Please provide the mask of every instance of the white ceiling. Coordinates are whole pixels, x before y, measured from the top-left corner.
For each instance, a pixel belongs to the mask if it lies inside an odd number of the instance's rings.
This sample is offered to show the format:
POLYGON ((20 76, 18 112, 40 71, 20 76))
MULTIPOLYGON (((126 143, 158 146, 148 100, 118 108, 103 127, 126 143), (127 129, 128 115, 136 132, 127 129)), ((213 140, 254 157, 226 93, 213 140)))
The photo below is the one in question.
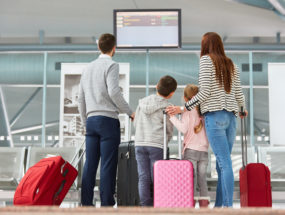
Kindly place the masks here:
POLYGON ((205 32, 212 31, 218 32, 221 36, 236 37, 251 37, 255 36, 262 37, 275 37, 277 32, 281 32, 281 37, 285 32, 285 21, 279 18, 274 12, 226 0, 0 0, 0 38, 15 37, 37 37, 40 29, 45 30, 45 37, 87 37, 98 36, 103 33, 108 32, 113 32, 113 9, 132 9, 137 8, 141 9, 148 8, 182 8, 182 39, 185 43, 192 38, 197 37, 201 37, 205 32))

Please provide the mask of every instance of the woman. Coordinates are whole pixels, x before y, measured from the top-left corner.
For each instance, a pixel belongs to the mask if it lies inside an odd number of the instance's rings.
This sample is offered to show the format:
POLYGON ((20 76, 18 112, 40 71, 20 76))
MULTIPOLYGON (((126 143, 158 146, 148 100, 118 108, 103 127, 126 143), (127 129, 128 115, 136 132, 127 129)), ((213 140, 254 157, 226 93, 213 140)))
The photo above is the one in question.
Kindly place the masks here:
MULTIPOLYGON (((212 32, 208 32, 203 36, 201 44, 200 66, 199 79, 199 93, 184 105, 188 111, 192 110, 195 106, 200 105, 201 112, 204 116, 206 132, 210 145, 216 157, 216 167, 218 175, 218 182, 217 186, 215 207, 232 207, 233 202, 234 180, 231 157, 231 153, 236 134, 236 117, 238 114, 240 107, 244 106, 244 97, 240 83, 240 76, 237 67, 233 64, 232 60, 225 55, 223 44, 219 34, 212 32)), ((176 114, 182 111, 180 107, 168 107, 166 111, 170 114, 176 114)))

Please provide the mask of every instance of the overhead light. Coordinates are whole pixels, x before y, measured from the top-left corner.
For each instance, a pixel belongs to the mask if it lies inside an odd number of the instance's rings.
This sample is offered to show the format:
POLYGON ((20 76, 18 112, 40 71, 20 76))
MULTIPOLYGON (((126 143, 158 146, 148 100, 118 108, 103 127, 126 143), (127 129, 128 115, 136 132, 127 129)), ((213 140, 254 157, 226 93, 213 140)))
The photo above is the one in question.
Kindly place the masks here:
POLYGON ((285 15, 285 9, 281 3, 277 0, 268 0, 280 14, 285 15))

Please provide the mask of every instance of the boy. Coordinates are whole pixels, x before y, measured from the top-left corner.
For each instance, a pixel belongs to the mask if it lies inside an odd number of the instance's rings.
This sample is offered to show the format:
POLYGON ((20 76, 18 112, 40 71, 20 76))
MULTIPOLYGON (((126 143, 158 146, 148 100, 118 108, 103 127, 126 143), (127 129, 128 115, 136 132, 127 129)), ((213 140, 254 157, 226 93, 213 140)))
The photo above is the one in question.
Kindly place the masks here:
MULTIPOLYGON (((136 110, 136 116, 134 121, 134 125, 136 129, 135 136, 135 148, 138 171, 139 181, 138 186, 141 206, 153 206, 153 197, 151 194, 151 189, 153 181, 153 165, 155 161, 163 159, 163 110, 171 104, 168 101, 173 95, 177 87, 177 83, 175 79, 170 76, 163 76, 159 81, 156 87, 157 91, 157 94, 151 95, 140 100, 138 106, 136 110)), ((172 138, 173 127, 168 117, 167 122, 167 131, 168 141, 172 138)))

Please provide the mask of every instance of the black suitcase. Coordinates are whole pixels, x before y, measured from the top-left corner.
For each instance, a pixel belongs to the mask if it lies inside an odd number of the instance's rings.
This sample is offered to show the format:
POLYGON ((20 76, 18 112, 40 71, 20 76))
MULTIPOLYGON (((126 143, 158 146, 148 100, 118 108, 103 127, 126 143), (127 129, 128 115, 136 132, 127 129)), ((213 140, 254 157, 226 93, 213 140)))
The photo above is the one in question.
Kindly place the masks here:
MULTIPOLYGON (((138 179, 137 164, 135 154, 135 150, 134 141, 129 141, 127 142, 122 142, 119 147, 118 158, 118 164, 117 187, 117 205, 120 206, 138 206, 140 202, 139 200, 138 185, 138 179)), ((130 132, 131 131, 129 127, 129 134, 130 132)))

